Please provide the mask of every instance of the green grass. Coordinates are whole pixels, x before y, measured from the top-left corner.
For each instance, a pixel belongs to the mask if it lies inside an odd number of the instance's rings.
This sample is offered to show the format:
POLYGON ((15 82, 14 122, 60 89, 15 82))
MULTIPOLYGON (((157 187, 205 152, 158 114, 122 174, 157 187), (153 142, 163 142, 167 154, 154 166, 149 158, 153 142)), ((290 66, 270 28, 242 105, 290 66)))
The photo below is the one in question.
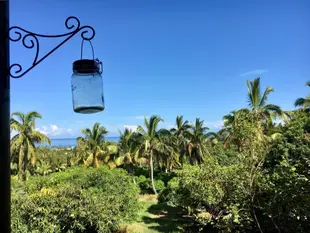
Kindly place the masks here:
POLYGON ((159 203, 155 200, 146 200, 142 199, 144 200, 140 200, 141 206, 141 210, 137 221, 133 223, 126 226, 127 232, 134 233, 157 233, 161 232, 166 233, 179 233, 184 232, 181 226, 185 226, 186 222, 185 218, 182 218, 183 214, 184 214, 182 210, 176 207, 169 206, 165 204, 159 203))

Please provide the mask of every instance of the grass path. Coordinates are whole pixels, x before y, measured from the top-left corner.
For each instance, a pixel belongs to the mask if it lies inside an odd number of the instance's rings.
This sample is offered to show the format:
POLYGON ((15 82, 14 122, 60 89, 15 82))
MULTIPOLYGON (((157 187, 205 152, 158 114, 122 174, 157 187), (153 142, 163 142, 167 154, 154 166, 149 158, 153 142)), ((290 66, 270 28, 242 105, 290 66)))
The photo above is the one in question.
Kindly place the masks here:
POLYGON ((166 233, 178 233, 183 232, 182 227, 187 223, 182 217, 183 213, 180 209, 176 207, 172 207, 165 204, 158 203, 155 195, 144 195, 139 198, 139 202, 141 203, 141 209, 138 220, 134 223, 130 224, 125 227, 128 233, 157 233, 161 232, 166 233))

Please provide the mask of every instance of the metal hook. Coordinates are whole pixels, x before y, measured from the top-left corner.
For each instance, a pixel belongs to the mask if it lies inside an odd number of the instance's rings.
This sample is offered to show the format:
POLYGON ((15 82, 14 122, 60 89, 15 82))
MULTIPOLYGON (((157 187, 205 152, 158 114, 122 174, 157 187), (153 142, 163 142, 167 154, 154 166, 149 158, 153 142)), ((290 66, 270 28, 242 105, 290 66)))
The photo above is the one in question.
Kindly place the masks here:
MULTIPOLYGON (((83 48, 84 40, 83 38, 81 45, 81 61, 83 57, 83 48)), ((95 60, 94 57, 94 51, 93 46, 90 40, 87 40, 90 44, 92 50, 93 60, 95 60)))

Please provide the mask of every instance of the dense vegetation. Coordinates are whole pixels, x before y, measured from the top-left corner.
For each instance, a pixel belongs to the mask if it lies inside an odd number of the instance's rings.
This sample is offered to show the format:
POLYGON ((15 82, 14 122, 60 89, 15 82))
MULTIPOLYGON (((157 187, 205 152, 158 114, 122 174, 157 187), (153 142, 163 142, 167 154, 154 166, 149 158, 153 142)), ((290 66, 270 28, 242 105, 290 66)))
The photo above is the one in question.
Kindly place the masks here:
POLYGON ((30 232, 86 232, 90 233, 105 232, 109 232, 118 228, 119 224, 125 221, 130 221, 134 218, 139 207, 137 201, 138 189, 124 170, 120 169, 109 170, 103 167, 95 169, 86 169, 79 167, 69 169, 64 172, 55 173, 48 176, 31 178, 26 184, 13 180, 12 211, 12 224, 13 232, 27 233, 30 232))
POLYGON ((82 129, 83 137, 77 138, 77 146, 73 149, 35 147, 36 143, 44 141, 49 142, 48 138, 35 131, 35 118, 41 116, 35 112, 26 114, 14 113, 10 126, 19 133, 12 138, 12 227, 14 232, 114 232, 122 224, 134 221, 139 207, 137 194, 157 194, 160 202, 182 209, 190 223, 183 228, 185 232, 307 232, 310 227, 310 128, 309 97, 296 99, 295 104, 298 109, 293 111, 283 111, 279 106, 268 103, 268 95, 275 90, 271 86, 261 92, 260 85, 260 78, 247 82, 248 92, 248 108, 236 110, 223 117, 224 127, 217 132, 209 132, 203 121, 197 118, 192 124, 181 116, 176 117, 176 127, 172 129, 159 129, 159 123, 164 120, 158 116, 153 116, 148 119, 134 132, 127 130, 121 133, 119 143, 108 142, 104 140, 107 130, 97 122, 91 129, 82 129))

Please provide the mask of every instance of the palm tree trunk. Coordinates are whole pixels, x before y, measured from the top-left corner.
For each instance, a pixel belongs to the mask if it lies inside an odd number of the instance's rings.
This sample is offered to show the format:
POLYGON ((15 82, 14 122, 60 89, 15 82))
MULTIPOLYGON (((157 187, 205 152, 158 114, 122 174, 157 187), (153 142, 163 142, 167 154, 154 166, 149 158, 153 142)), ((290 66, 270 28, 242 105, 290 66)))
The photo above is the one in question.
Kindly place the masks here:
POLYGON ((154 176, 153 172, 154 174, 153 167, 153 160, 152 151, 150 155, 150 159, 149 163, 150 169, 151 183, 154 194, 158 195, 157 194, 157 193, 154 182, 154 176))
POLYGON ((96 154, 96 152, 94 152, 93 157, 93 167, 95 168, 99 167, 99 163, 98 158, 96 154))
POLYGON ((26 177, 27 163, 26 165, 27 161, 27 157, 26 150, 25 152, 23 147, 21 148, 20 149, 19 155, 18 168, 18 175, 20 180, 22 181, 26 181, 26 177))

